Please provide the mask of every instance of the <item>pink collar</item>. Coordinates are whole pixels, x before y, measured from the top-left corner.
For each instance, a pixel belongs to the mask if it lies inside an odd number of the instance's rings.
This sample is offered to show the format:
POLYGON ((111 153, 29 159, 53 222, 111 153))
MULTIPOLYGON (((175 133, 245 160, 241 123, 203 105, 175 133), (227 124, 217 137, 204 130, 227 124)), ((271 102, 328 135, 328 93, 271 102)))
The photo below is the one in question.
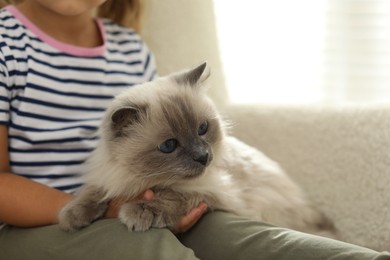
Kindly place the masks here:
POLYGON ((103 39, 103 45, 91 48, 80 47, 64 43, 61 42, 48 35, 35 25, 14 6, 10 5, 5 8, 26 27, 44 42, 50 45, 56 49, 70 55, 79 56, 85 56, 89 57, 102 55, 106 49, 106 36, 104 26, 101 19, 96 19, 96 21, 103 39))

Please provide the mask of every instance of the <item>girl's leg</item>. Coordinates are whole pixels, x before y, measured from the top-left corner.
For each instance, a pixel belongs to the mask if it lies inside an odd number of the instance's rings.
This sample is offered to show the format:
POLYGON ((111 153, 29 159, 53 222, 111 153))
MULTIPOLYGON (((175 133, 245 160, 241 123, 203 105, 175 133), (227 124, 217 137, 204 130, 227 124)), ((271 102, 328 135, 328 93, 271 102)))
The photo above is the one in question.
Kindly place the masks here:
POLYGON ((117 220, 100 220, 85 228, 79 231, 68 233, 59 229, 57 225, 34 228, 26 228, 6 227, 0 231, 0 259, 25 260, 25 259, 34 260, 44 260, 48 259, 65 260, 86 260, 91 259, 96 260, 105 259, 109 260, 114 259, 176 259, 180 260, 185 259, 197 259, 194 255, 193 251, 183 246, 173 234, 168 229, 152 229, 147 232, 129 232, 126 227, 117 220))
POLYGON ((381 253, 365 248, 345 243, 339 241, 316 236, 273 226, 258 222, 252 221, 223 212, 214 212, 205 215, 197 224, 193 229, 180 236, 180 239, 184 245, 194 250, 195 254, 203 260, 212 259, 235 259, 233 260, 243 259, 247 260, 254 259, 259 259, 282 260, 287 259, 310 260, 327 259, 338 260, 342 259, 349 260, 357 259, 361 260, 368 259, 390 259, 390 254, 386 252, 381 253))

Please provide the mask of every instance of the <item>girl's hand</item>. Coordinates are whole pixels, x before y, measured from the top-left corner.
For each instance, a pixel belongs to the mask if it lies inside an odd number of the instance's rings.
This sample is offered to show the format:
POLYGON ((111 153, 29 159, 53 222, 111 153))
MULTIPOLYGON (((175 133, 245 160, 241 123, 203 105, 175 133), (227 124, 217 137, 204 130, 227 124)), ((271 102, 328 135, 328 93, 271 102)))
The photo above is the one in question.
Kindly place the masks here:
POLYGON ((172 232, 177 235, 185 232, 192 228, 204 214, 207 210, 208 207, 207 204, 202 202, 198 206, 198 207, 192 209, 185 215, 184 215, 173 229, 171 229, 172 232))
MULTIPOLYGON (((197 207, 192 209, 185 215, 181 218, 174 228, 170 229, 174 234, 178 234, 183 233, 187 231, 194 226, 207 210, 208 207, 207 204, 202 202, 197 207)), ((113 218, 117 217, 121 205, 126 202, 125 200, 118 199, 111 201, 108 209, 105 215, 105 218, 113 218)), ((154 198, 154 194, 152 190, 147 190, 134 199, 136 200, 139 199, 149 201, 154 198)))

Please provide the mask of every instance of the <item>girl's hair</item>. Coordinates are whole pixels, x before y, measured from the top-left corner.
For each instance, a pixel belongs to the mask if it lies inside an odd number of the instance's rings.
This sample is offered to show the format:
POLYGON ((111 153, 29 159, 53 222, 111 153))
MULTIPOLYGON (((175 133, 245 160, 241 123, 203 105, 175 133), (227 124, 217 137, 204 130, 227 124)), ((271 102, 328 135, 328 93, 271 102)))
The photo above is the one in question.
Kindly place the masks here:
MULTIPOLYGON (((103 18, 108 18, 119 24, 123 26, 130 27, 134 29, 139 32, 141 28, 141 21, 144 8, 143 0, 108 0, 97 8, 97 16, 103 18)), ((0 0, 0 8, 10 4, 18 4, 24 0, 0 0)))
POLYGON ((139 32, 141 29, 141 22, 143 14, 144 8, 144 4, 143 0, 107 0, 104 4, 99 7, 97 11, 97 16, 103 18, 108 18, 119 24, 123 26, 130 27, 134 29, 139 32))

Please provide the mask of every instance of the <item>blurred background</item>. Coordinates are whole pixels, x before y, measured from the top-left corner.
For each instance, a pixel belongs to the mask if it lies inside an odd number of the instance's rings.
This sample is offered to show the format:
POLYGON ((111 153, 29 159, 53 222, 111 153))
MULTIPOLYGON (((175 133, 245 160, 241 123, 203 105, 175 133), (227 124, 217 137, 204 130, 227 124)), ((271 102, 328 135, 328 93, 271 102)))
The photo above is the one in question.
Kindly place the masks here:
POLYGON ((226 84, 231 101, 236 103, 305 104, 341 104, 382 103, 390 102, 390 0, 256 0, 214 0, 217 35, 226 84))

